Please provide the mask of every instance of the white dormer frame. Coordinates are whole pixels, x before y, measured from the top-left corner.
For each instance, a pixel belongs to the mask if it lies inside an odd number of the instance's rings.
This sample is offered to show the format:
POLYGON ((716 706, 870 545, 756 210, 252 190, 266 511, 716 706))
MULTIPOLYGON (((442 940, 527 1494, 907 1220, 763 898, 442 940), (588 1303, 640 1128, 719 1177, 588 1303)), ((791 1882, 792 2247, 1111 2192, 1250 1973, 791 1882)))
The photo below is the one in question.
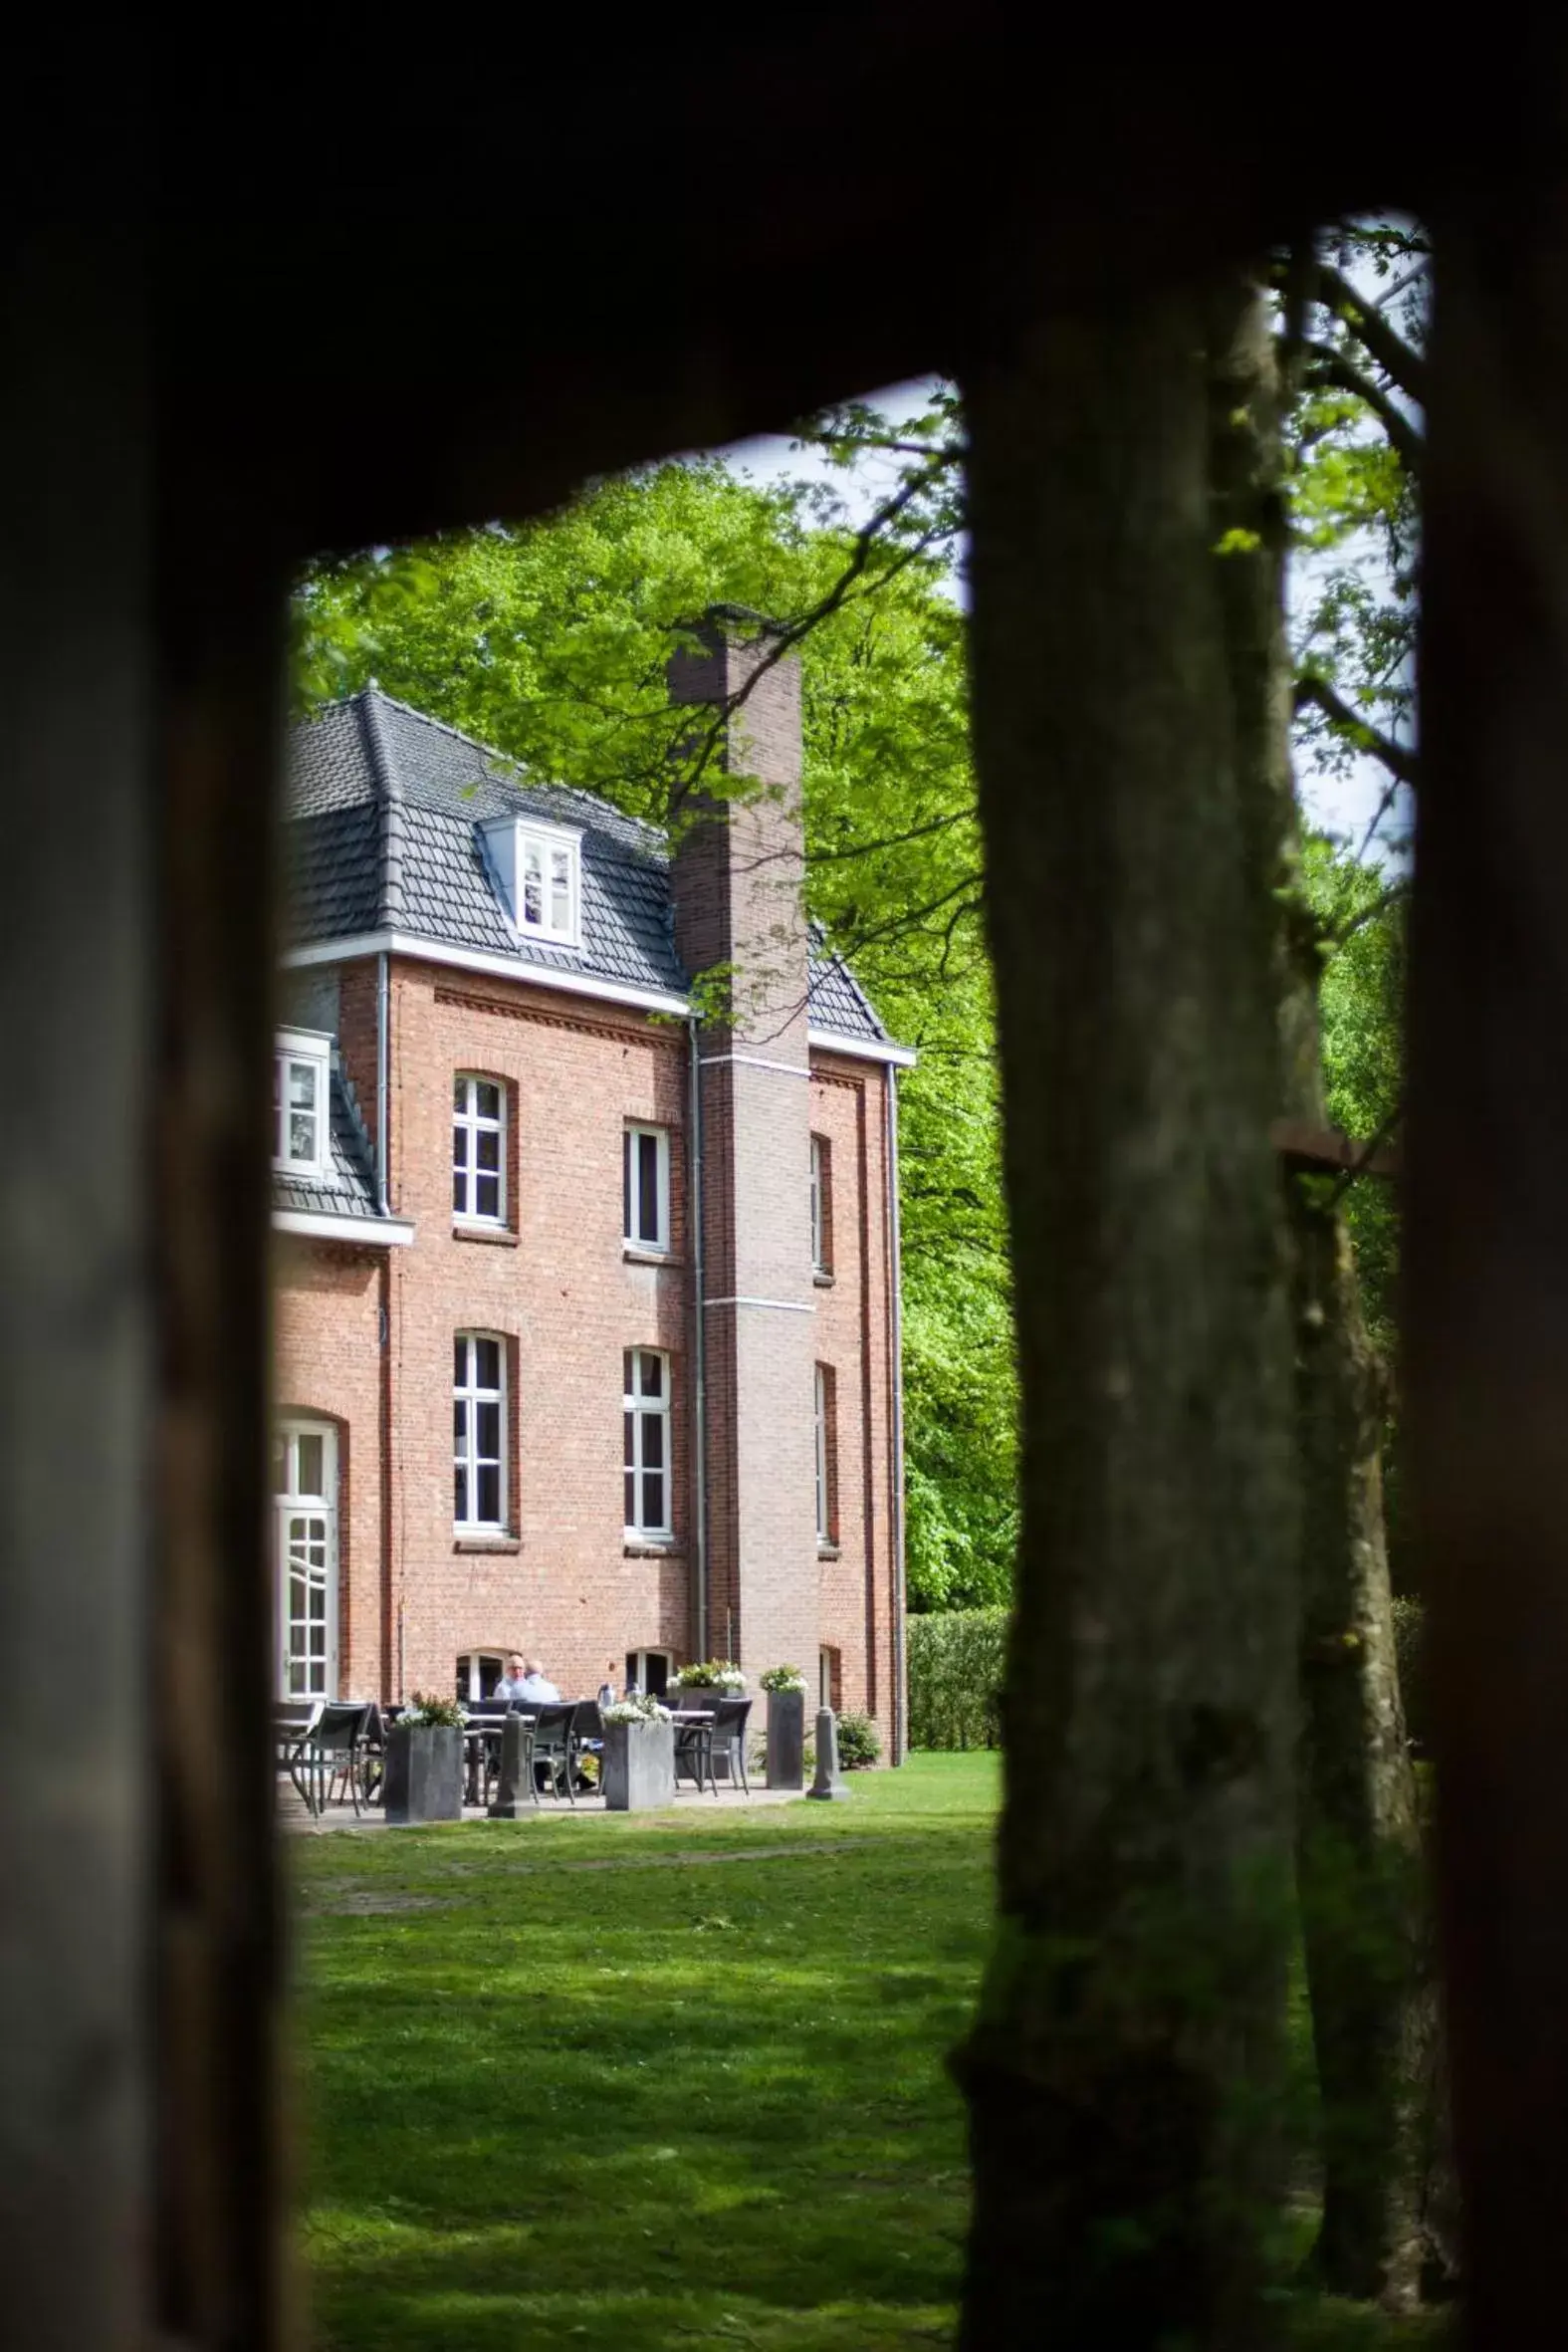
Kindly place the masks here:
POLYGON ((326 1178, 330 1162, 332 1035, 290 1028, 276 1032, 274 1071, 274 1168, 281 1172, 318 1179, 326 1178))
POLYGON ((580 945, 581 867, 581 829, 522 816, 510 816, 485 822, 480 829, 509 919, 519 937, 568 947, 580 945))

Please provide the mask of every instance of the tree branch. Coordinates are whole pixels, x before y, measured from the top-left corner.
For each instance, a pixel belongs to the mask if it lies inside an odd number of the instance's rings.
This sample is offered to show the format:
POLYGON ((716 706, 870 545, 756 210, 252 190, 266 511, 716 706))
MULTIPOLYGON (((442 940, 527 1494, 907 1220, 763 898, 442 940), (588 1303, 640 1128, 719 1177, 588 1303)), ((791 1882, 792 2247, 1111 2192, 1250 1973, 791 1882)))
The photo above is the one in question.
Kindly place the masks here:
POLYGON ((1380 892, 1375 899, 1359 911, 1331 935, 1333 945, 1337 948, 1341 947, 1360 930, 1378 919, 1392 907, 1409 897, 1411 884, 1408 879, 1402 879, 1380 892))
POLYGON ((1313 671, 1298 676, 1294 690, 1294 707, 1298 713, 1307 705, 1315 705, 1336 730, 1357 740, 1359 747, 1378 759, 1400 783, 1414 788, 1419 780, 1419 754, 1385 734, 1345 702, 1326 679, 1313 671))
POLYGON ((1427 404, 1426 360, 1389 324, 1385 316, 1336 269, 1320 261, 1317 271, 1318 300, 1337 318, 1350 328, 1383 371, 1413 400, 1425 408, 1427 404))
POLYGON ((1392 396, 1332 346, 1309 340, 1302 348, 1314 363, 1307 376, 1307 383, 1331 384, 1360 398, 1378 417, 1411 477, 1419 478, 1425 458, 1425 445, 1420 431, 1402 411, 1392 396))

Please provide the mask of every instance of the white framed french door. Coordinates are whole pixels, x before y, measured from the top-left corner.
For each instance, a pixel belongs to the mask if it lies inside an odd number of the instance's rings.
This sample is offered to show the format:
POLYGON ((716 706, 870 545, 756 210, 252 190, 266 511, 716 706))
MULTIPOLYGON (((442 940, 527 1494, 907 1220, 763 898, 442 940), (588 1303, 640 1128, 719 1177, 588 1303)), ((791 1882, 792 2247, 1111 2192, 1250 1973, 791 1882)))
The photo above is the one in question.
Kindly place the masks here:
POLYGON ((336 1696, 338 1597, 336 1432, 330 1424, 300 1420, 278 1423, 274 1443, 275 1549, 278 1623, 278 1692, 287 1701, 336 1696))

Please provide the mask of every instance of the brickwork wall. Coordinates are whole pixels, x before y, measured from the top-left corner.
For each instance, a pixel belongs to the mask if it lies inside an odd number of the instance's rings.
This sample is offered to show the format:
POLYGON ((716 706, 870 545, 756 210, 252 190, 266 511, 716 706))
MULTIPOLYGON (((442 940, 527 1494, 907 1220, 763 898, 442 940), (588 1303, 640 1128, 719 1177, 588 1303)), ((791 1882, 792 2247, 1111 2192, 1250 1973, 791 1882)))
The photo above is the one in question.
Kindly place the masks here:
POLYGON ((336 1424, 338 1442, 337 1520, 339 1564, 338 1683, 342 1696, 380 1697, 384 1659, 381 1426, 379 1317, 383 1294, 383 1254, 288 1238, 279 1240, 275 1262, 274 1327, 275 1409, 280 1418, 318 1419, 336 1424))
POLYGON ((712 705, 751 688, 728 728, 724 767, 752 781, 749 794, 709 811, 680 843, 673 872, 677 947, 695 973, 719 961, 732 965, 730 1020, 706 1023, 702 1040, 707 1325, 712 1648, 729 1647, 751 1676, 784 1660, 812 1669, 818 1640, 813 1490, 813 1295, 809 1258, 806 1000, 807 940, 802 903, 799 675, 794 660, 766 663, 767 639, 742 641, 714 629, 704 652, 681 655, 670 667, 673 700, 712 705))
POLYGON ((558 995, 395 961, 392 978, 392 1208, 416 1222, 417 1240, 393 1265, 392 1377, 396 1404, 391 1576, 398 1633, 393 1673, 404 1689, 449 1686, 458 1652, 520 1647, 541 1658, 563 1692, 596 1689, 606 1658, 643 1646, 689 1655, 689 1338, 691 1272, 684 1217, 685 1035, 629 1016, 604 1018, 558 995), (497 1332, 513 1343, 508 1533, 497 1539, 453 1531, 453 1337, 459 1331, 497 1332), (673 1544, 629 1549, 623 1530, 622 1361, 627 1347, 657 1347, 671 1358, 673 1544), (483 1237, 454 1225, 451 1202, 451 1082, 459 1070, 498 1079, 507 1090, 511 1150, 507 1234, 483 1237), (671 1263, 633 1264, 622 1255, 622 1135, 628 1119, 671 1131, 671 1263))
POLYGON ((815 1359, 833 1368, 836 1481, 836 1541, 818 1550, 819 1642, 837 1652, 841 1708, 872 1715, 887 1747, 892 1734, 891 1619, 894 1574, 889 1477, 891 1416, 884 1073, 878 1066, 815 1052, 809 1095, 810 1129, 829 1146, 831 1188, 829 1281, 815 1285, 815 1359))

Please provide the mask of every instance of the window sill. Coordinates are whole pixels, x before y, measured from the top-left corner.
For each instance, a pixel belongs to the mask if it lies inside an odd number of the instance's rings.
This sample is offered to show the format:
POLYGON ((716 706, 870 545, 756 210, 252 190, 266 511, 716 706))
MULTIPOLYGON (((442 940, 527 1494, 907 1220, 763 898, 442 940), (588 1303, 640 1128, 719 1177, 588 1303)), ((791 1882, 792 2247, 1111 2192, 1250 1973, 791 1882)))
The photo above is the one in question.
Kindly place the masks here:
POLYGON ((664 1539, 627 1536, 623 1544, 623 1556, 642 1558, 685 1557, 685 1545, 672 1539, 664 1539))
POLYGON ((821 1559, 836 1560, 842 1556, 840 1544, 833 1542, 826 1542, 818 1541, 817 1548, 817 1557, 821 1559))
POLYGON ((521 1552, 523 1545, 520 1537, 505 1533, 454 1536, 453 1553, 491 1553, 514 1554, 521 1552))
POLYGON ((835 1283, 835 1275, 830 1271, 814 1269, 812 1278, 814 1287, 821 1288, 832 1288, 835 1283))
POLYGON ((680 1267, 685 1261, 677 1254, 666 1251, 659 1251, 630 1244, 623 1244, 623 1260, 628 1263, 664 1267, 680 1267))
POLYGON ((477 1243, 514 1249, 520 1246, 520 1236, 506 1228, 454 1222, 451 1237, 456 1241, 477 1243))

